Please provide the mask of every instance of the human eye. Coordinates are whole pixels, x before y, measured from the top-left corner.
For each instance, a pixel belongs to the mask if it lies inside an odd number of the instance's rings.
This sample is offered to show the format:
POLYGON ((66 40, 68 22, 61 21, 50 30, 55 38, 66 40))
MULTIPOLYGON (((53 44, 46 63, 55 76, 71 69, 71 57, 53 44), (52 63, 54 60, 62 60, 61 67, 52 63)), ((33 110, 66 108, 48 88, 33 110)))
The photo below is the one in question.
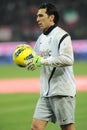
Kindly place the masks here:
POLYGON ((36 17, 43 17, 43 14, 40 14, 36 17))

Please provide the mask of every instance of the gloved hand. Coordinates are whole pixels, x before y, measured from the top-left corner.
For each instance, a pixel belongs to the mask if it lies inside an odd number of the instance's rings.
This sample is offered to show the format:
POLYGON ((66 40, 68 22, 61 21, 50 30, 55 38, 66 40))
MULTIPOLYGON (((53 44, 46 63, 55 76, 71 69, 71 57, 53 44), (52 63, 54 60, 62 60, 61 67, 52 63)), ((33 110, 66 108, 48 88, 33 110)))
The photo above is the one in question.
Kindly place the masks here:
POLYGON ((28 70, 32 70, 32 71, 36 69, 36 68, 41 66, 41 57, 37 55, 35 56, 31 59, 30 59, 25 62, 26 66, 26 67, 28 70))
POLYGON ((33 57, 32 59, 30 59, 25 62, 26 66, 26 67, 28 70, 32 70, 32 71, 36 69, 37 68, 34 63, 33 61, 33 57))
POLYGON ((36 67, 40 67, 41 65, 41 60, 43 58, 37 55, 35 57, 34 55, 33 61, 36 67))

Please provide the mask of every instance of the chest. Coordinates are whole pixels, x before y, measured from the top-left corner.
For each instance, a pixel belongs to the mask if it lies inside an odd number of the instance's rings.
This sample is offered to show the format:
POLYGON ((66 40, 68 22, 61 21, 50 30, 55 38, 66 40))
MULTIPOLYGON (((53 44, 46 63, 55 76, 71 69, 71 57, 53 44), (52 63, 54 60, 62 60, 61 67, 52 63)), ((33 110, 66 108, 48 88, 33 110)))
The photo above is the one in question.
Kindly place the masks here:
POLYGON ((54 55, 52 56, 58 55, 58 43, 56 39, 57 38, 55 38, 51 36, 43 36, 40 41, 40 55, 46 57, 51 56, 54 55))

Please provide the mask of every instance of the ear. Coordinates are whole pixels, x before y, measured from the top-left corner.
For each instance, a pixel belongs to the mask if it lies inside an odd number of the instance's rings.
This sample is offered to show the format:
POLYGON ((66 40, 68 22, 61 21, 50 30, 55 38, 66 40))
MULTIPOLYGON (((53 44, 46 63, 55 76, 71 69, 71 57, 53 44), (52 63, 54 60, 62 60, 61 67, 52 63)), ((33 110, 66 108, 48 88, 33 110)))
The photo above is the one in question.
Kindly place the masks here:
POLYGON ((54 22, 54 18, 55 16, 54 15, 50 15, 50 21, 53 22, 54 22))

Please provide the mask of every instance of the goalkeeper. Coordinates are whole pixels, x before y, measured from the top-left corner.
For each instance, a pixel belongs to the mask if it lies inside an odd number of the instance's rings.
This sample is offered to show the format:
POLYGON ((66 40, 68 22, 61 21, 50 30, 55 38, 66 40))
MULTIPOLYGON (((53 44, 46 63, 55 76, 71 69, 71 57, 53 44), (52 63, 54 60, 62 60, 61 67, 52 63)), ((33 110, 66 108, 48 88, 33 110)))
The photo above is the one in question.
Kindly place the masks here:
POLYGON ((40 78, 40 97, 36 106, 36 108, 34 114, 32 123, 31 130, 44 130, 48 122, 50 121, 54 123, 57 122, 62 130, 75 130, 74 119, 75 105, 75 101, 76 89, 73 71, 73 65, 74 61, 72 45, 70 35, 65 31, 58 26, 57 25, 59 18, 58 12, 56 8, 53 4, 49 3, 42 4, 38 10, 37 15, 37 22, 40 28, 43 32, 42 33, 37 40, 34 49, 37 55, 32 59, 27 61, 26 62, 26 66, 28 70, 33 70, 38 68, 36 67, 41 67, 40 78))

